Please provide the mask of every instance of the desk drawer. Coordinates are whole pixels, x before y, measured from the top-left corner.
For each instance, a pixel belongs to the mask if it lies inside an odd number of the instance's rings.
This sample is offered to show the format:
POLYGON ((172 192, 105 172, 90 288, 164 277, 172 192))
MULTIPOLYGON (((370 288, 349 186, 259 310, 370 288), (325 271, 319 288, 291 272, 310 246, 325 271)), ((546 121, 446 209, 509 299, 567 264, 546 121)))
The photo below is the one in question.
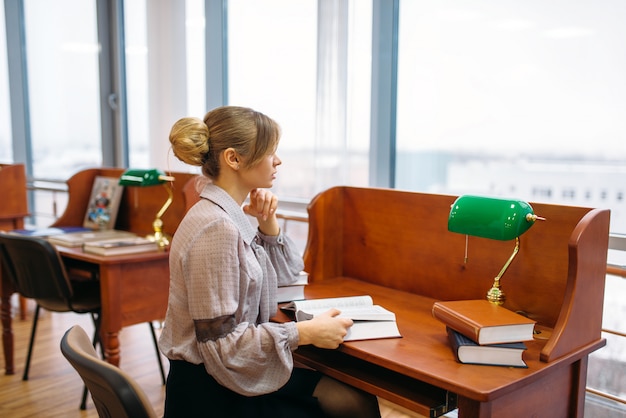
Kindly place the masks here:
POLYGON ((437 387, 343 353, 337 350, 324 350, 309 346, 303 346, 294 352, 294 360, 298 363, 310 367, 341 381, 383 398, 428 417, 437 417, 447 413, 457 408, 457 395, 437 387))

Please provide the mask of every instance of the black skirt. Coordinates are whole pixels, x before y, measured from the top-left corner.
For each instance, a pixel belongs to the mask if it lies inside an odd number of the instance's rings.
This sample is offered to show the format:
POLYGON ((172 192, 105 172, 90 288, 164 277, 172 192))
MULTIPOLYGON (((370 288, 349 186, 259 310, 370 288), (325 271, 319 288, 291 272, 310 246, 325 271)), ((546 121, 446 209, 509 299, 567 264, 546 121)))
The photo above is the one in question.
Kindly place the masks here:
POLYGON ((276 418, 318 418, 325 417, 316 398, 312 396, 314 390, 321 377, 320 373, 308 369, 294 368, 290 380, 279 390, 269 394, 250 397, 239 394, 221 385, 210 375, 206 371, 203 365, 194 365, 184 361, 170 360, 170 369, 167 380, 164 418, 220 417, 237 418, 267 417, 276 418))

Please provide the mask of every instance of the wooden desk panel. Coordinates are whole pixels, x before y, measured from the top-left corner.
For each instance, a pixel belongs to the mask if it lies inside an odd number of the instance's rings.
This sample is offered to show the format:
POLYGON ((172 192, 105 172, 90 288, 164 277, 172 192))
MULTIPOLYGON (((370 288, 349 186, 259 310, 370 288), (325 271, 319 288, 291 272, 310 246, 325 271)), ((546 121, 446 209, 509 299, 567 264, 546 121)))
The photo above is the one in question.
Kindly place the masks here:
POLYGON ((295 353, 299 361, 425 415, 441 399, 440 392, 423 399, 423 394, 410 393, 392 382, 394 374, 413 380, 418 390, 424 390, 424 384, 458 395, 459 417, 527 416, 553 418, 582 417, 588 354, 606 344, 600 335, 610 212, 606 210, 532 203, 536 213, 548 220, 538 223, 522 236, 520 251, 502 279, 503 288, 507 295, 506 308, 522 311, 537 322, 542 332, 535 341, 530 342, 525 357, 529 369, 468 365, 456 363, 448 344, 444 325, 432 317, 431 308, 435 300, 482 299, 513 248, 513 243, 469 237, 469 261, 464 263, 465 235, 447 232, 447 216, 456 197, 384 189, 337 187, 321 192, 309 205, 309 233, 305 255, 305 270, 311 275, 306 291, 307 298, 329 297, 370 294, 376 302, 395 312, 403 339, 347 342, 336 352, 307 347, 295 353), (358 375, 347 366, 354 359, 361 361, 358 375))
POLYGON ((534 341, 527 342, 528 349, 524 354, 528 369, 461 364, 456 361, 449 346, 444 325, 432 316, 431 307, 436 300, 341 276, 332 281, 306 286, 306 298, 318 298, 370 294, 375 302, 395 312, 402 338, 347 342, 335 351, 306 347, 299 348, 294 355, 297 361, 426 416, 433 412, 446 413, 445 403, 453 409, 457 403, 463 411, 458 417, 503 416, 513 410, 520 416, 555 417, 569 417, 570 412, 560 414, 559 410, 575 411, 565 400, 571 397, 570 389, 579 377, 570 364, 586 364, 586 355, 606 344, 603 339, 581 348, 551 363, 542 362, 539 355, 551 334, 551 329, 542 329, 534 341), (360 359, 358 368, 351 363, 352 359, 360 359), (562 398, 556 394, 560 391, 566 392, 562 398), (530 392, 523 397, 519 397, 522 392, 530 392), (520 404, 512 409, 512 404, 520 404))
POLYGON ((57 247, 59 253, 67 266, 89 272, 100 280, 102 308, 101 319, 101 335, 106 360, 110 363, 119 366, 121 355, 119 339, 119 333, 123 327, 164 318, 167 307, 169 288, 169 274, 168 255, 166 251, 139 253, 120 256, 101 256, 84 253, 80 248, 57 247), (82 264, 76 266, 77 261, 82 264))
POLYGON ((14 229, 23 229, 23 218, 29 215, 28 211, 27 190, 27 183, 26 179, 25 168, 23 164, 0 164, 0 191, 2 195, 2 205, 0 205, 0 230, 8 231, 14 229))

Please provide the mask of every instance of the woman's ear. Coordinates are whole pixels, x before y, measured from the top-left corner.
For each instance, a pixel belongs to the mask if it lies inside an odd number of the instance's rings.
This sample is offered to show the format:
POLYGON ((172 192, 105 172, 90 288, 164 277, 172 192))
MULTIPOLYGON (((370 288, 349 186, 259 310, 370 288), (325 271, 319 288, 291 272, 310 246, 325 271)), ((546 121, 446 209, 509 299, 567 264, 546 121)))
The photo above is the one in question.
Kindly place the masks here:
POLYGON ((240 166, 240 161, 241 159, 237 153, 233 148, 227 148, 223 153, 223 157, 225 162, 228 166, 234 170, 239 170, 240 166))

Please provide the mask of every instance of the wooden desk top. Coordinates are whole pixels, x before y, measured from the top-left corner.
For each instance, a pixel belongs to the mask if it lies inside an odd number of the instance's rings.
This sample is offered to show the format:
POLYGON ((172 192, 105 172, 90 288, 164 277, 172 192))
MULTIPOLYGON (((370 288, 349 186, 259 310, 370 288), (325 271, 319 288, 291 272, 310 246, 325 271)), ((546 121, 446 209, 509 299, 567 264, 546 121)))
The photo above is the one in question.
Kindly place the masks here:
MULTIPOLYGON (((434 299, 346 277, 338 277, 331 281, 325 281, 311 284, 306 287, 305 292, 307 298, 319 298, 370 294, 373 298, 374 302, 396 313, 398 325, 403 338, 345 342, 337 351, 430 384, 468 398, 483 402, 489 401, 502 395, 514 391, 544 375, 548 369, 559 367, 559 364, 571 363, 572 358, 581 357, 605 345, 603 339, 580 349, 550 363, 540 361, 540 352, 546 343, 543 338, 549 337, 551 330, 544 328, 534 341, 526 342, 528 349, 523 355, 528 365, 528 369, 492 366, 460 364, 456 362, 447 340, 445 325, 433 317, 431 311, 434 299)), ((315 351, 323 352, 324 357, 319 364, 314 363, 314 359, 308 364, 317 366, 332 373, 332 366, 339 370, 343 367, 339 364, 332 365, 332 358, 327 356, 330 350, 322 350, 311 347, 299 348, 310 359, 316 356, 315 351)), ((338 356, 337 362, 344 361, 338 356)))
POLYGON ((167 259, 169 257, 169 253, 167 250, 163 251, 151 251, 121 255, 105 256, 84 252, 81 247, 73 247, 55 246, 61 256, 101 265, 114 264, 121 264, 143 262, 147 261, 167 259))

